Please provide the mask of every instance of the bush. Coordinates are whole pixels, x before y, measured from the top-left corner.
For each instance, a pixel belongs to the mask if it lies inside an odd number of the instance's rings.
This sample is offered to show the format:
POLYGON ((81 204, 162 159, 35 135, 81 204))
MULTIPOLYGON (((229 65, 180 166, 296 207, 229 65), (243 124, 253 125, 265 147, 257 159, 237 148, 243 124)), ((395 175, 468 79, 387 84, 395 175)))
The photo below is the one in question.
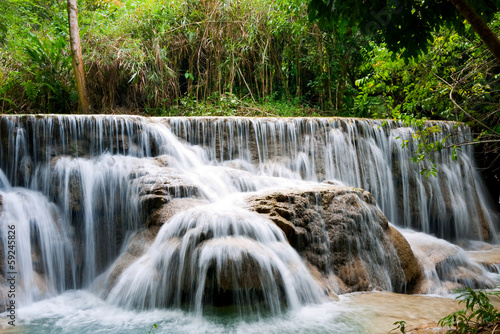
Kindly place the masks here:
POLYGON ((448 326, 454 328, 454 329, 448 333, 482 333, 488 331, 488 333, 494 333, 496 328, 500 325, 500 312, 490 303, 489 296, 498 296, 500 291, 495 291, 491 292, 487 291, 475 291, 470 288, 466 288, 464 291, 463 289, 457 298, 464 298, 459 301, 459 304, 465 304, 465 309, 454 312, 441 319, 438 324, 441 326, 448 326))

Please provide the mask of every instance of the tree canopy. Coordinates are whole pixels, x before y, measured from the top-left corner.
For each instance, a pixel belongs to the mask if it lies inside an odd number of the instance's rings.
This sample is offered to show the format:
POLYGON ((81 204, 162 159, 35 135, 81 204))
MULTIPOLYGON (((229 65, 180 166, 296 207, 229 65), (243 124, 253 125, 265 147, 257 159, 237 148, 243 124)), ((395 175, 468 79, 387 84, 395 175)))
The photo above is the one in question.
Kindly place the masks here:
MULTIPOLYGON (((416 56, 421 53, 427 51, 433 39, 433 33, 442 26, 452 27, 462 34, 466 33, 465 24, 465 19, 455 7, 453 1, 445 0, 377 0, 366 1, 354 0, 311 0, 309 7, 309 16, 311 20, 318 20, 321 26, 331 28, 346 25, 358 27, 359 31, 364 34, 381 36, 391 51, 403 50, 403 56, 408 57, 416 56)), ((489 22, 500 9, 500 0, 475 0, 469 4, 484 22, 489 22)))

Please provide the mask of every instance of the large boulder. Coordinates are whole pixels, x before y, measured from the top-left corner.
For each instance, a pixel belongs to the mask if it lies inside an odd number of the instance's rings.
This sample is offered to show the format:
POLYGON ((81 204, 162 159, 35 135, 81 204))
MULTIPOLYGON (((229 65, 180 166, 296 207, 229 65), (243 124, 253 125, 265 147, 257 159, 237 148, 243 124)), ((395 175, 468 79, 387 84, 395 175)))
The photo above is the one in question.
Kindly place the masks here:
POLYGON ((272 190, 249 196, 246 200, 250 209, 266 216, 282 229, 291 245, 303 256, 305 260, 315 267, 331 282, 335 282, 338 292, 364 291, 376 289, 389 290, 400 292, 412 292, 422 277, 422 269, 414 256, 410 246, 399 232, 389 225, 388 221, 376 206, 373 196, 368 192, 361 189, 342 186, 326 185, 308 186, 294 189, 272 190))
POLYGON ((266 218, 242 208, 221 203, 214 203, 195 207, 185 210, 186 206, 200 204, 193 200, 183 199, 169 201, 170 210, 178 212, 160 226, 151 225, 149 229, 160 229, 149 249, 139 258, 130 252, 124 254, 111 271, 108 287, 108 300, 124 307, 143 308, 191 305, 199 311, 204 305, 261 308, 275 312, 285 305, 294 305, 299 301, 306 303, 321 301, 323 294, 299 256, 288 244, 278 227, 266 218), (144 276, 144 272, 150 273, 144 276))

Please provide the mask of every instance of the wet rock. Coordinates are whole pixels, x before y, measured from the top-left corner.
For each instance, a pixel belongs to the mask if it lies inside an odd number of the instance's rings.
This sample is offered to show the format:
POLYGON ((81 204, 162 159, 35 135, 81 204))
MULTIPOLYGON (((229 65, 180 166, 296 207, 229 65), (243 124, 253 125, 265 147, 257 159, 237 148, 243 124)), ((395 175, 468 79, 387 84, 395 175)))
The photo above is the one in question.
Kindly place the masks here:
POLYGON ((408 242, 400 232, 392 226, 389 226, 389 230, 387 234, 388 238, 394 246, 401 262, 401 266, 404 272, 406 278, 407 286, 406 293, 415 293, 415 289, 420 283, 423 278, 422 271, 423 269, 417 258, 415 256, 408 242))
POLYGON ((146 252, 153 242, 156 235, 158 229, 148 229, 139 232, 131 239, 127 245, 126 250, 120 256, 113 264, 107 276, 106 284, 106 288, 104 290, 104 295, 107 295, 112 287, 113 287, 116 281, 126 268, 127 268, 135 261, 146 252))
POLYGON ((480 248, 478 247, 475 249, 467 252, 467 256, 473 261, 481 265, 491 272, 496 273, 500 273, 500 246, 498 245, 482 244, 480 248))
POLYGON ((178 212, 183 211, 198 205, 206 204, 206 202, 200 199, 192 198, 177 198, 172 200, 164 205, 159 206, 156 210, 152 211, 148 216, 146 224, 147 227, 154 226, 160 226, 167 222, 172 216, 178 212))
MULTIPOLYGON (((214 261, 209 267, 207 277, 216 276, 214 281, 207 280, 206 290, 212 283, 216 282, 218 289, 222 289, 223 292, 230 291, 238 291, 252 289, 260 290, 264 286, 271 284, 283 285, 283 281, 279 275, 277 268, 272 268, 271 273, 267 272, 268 268, 262 267, 257 258, 253 258, 251 252, 247 252, 237 259, 229 258, 223 263, 217 263, 214 261)), ((213 294, 209 290, 204 293, 213 294)))
POLYGON ((53 196, 67 199, 69 206, 69 210, 74 214, 78 214, 83 208, 84 197, 81 177, 79 171, 73 169, 69 170, 69 175, 67 178, 62 176, 60 172, 56 171, 56 165, 61 162, 61 159, 72 159, 71 157, 63 155, 57 156, 51 159, 50 164, 51 168, 50 183, 53 196))
POLYGON ((412 292, 422 276, 422 269, 403 236, 389 225, 385 217, 375 205, 375 201, 370 193, 361 189, 334 185, 324 185, 279 191, 269 191, 248 197, 247 202, 250 209, 267 217, 282 229, 291 245, 312 265, 322 274, 325 281, 339 281, 333 285, 339 287, 337 292, 363 291, 376 289, 412 292))
POLYGON ((199 191, 197 187, 177 169, 166 167, 168 160, 162 159, 151 159, 146 162, 141 164, 131 172, 131 183, 138 195, 138 199, 147 214, 152 213, 175 198, 199 197, 199 191))
POLYGON ((105 292, 105 294, 109 293, 110 289, 114 286, 116 281, 126 268, 127 268, 148 250, 156 237, 161 226, 177 213, 199 205, 206 203, 202 200, 191 198, 177 198, 170 201, 149 214, 147 220, 147 226, 148 228, 137 233, 128 243, 125 250, 114 263, 107 277, 105 292))
POLYGON ((468 258, 466 253, 463 249, 444 240, 433 237, 422 233, 410 231, 403 231, 404 236, 411 246, 414 253, 424 270, 424 277, 415 288, 414 293, 445 293, 454 289, 467 287, 476 288, 491 288, 495 286, 494 282, 487 277, 485 269, 468 258))

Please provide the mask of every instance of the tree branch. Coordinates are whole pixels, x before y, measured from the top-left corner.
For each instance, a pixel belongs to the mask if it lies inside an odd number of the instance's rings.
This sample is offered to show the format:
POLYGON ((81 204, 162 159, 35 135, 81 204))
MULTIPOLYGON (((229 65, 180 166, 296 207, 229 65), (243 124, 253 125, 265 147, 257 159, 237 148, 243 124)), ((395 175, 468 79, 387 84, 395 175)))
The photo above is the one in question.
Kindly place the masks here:
POLYGON ((487 129, 492 132, 491 135, 500 137, 500 134, 499 134, 494 130, 473 116, 463 108, 454 100, 453 95, 454 90, 456 86, 457 85, 452 85, 442 78, 433 72, 432 74, 451 88, 449 95, 449 97, 453 104, 460 110, 469 117, 479 124, 484 128, 487 129))
POLYGON ((465 142, 457 144, 443 146, 442 149, 445 149, 455 147, 467 146, 479 144, 490 143, 500 143, 500 139, 494 139, 490 140, 483 140, 477 141, 465 142))
POLYGON ((500 61, 500 41, 496 35, 487 25, 481 18, 477 13, 469 4, 466 0, 450 0, 453 4, 460 13, 471 25, 478 35, 495 57, 499 63, 500 61))

